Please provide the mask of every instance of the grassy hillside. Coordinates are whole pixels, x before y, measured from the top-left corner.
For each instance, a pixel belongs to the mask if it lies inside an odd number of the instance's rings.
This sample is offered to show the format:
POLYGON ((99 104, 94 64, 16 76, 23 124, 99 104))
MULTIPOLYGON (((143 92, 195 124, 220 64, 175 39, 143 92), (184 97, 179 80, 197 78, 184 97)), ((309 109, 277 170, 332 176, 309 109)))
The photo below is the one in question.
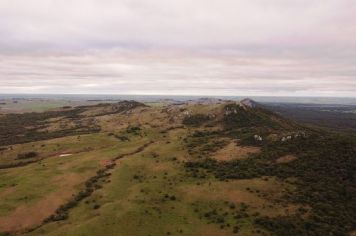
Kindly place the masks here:
POLYGON ((212 104, 155 105, 151 107, 132 101, 81 107, 42 113, 11 114, 0 117, 0 199, 0 232, 5 235, 228 235, 346 235, 355 230, 355 192, 356 146, 354 136, 337 135, 304 127, 262 108, 223 102, 212 104))

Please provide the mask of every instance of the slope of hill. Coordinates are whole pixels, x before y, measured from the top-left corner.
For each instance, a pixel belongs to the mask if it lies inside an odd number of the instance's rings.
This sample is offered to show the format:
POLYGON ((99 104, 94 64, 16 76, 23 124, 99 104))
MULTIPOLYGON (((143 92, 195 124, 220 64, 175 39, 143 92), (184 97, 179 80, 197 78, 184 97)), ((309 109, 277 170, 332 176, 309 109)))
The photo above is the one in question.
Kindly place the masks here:
POLYGON ((77 107, 42 113, 9 114, 0 117, 0 231, 4 235, 226 235, 347 235, 356 229, 356 187, 354 179, 356 166, 356 145, 354 136, 311 129, 267 110, 250 99, 237 103, 219 100, 195 103, 190 101, 185 103, 161 105, 150 107, 134 101, 124 101, 119 103, 77 107))

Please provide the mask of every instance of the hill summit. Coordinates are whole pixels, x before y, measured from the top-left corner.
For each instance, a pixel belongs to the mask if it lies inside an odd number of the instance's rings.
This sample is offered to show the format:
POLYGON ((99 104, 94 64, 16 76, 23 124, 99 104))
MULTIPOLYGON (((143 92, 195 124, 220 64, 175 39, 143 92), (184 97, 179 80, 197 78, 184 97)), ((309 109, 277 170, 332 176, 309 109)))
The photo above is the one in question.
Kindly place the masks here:
POLYGON ((253 108, 257 107, 258 105, 258 103, 253 100, 249 98, 246 98, 240 101, 240 103, 241 105, 246 107, 253 108))

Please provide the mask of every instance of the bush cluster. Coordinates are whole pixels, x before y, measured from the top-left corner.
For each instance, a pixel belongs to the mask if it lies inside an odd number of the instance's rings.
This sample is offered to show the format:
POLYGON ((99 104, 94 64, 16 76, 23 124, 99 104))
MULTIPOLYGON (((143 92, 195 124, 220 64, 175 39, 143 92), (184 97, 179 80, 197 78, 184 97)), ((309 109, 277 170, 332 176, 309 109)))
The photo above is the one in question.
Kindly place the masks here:
POLYGON ((196 114, 194 115, 188 116, 184 118, 182 123, 184 124, 184 125, 197 127, 202 125, 208 121, 210 120, 209 116, 208 116, 204 114, 196 114))
POLYGON ((16 159, 26 159, 33 158, 38 156, 38 153, 33 151, 30 152, 22 153, 20 153, 18 154, 16 159))
POLYGON ((198 173, 199 169, 207 170, 220 180, 235 179, 247 179, 266 176, 275 176, 282 179, 294 177, 296 189, 294 192, 285 195, 286 200, 291 202, 310 206, 311 210, 307 216, 297 213, 294 217, 258 218, 255 223, 261 227, 273 232, 277 235, 286 235, 291 232, 295 235, 348 235, 356 226, 356 183, 355 179, 356 163, 356 149, 353 137, 331 134, 322 132, 313 134, 306 138, 300 138, 287 143, 275 142, 268 142, 263 145, 261 154, 253 158, 224 162, 220 162, 210 159, 202 161, 192 161, 185 164, 186 168, 193 173, 198 173), (295 154, 298 158, 292 162, 279 164, 274 161, 279 157, 288 154, 295 154))

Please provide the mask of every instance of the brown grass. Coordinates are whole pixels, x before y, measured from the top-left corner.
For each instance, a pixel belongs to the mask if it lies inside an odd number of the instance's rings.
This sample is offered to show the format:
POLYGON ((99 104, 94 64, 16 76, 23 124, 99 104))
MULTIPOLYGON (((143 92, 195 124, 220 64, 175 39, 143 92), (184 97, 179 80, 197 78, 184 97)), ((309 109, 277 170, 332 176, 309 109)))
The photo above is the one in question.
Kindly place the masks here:
POLYGON ((197 186, 193 186, 185 187, 183 191, 185 196, 187 200, 193 202, 197 200, 215 201, 219 200, 224 201, 228 201, 236 203, 247 202, 252 201, 257 204, 258 198, 252 193, 247 192, 245 189, 234 188, 234 186, 230 184, 220 183, 214 183, 210 186, 206 185, 208 184, 197 186))
POLYGON ((237 235, 233 233, 232 234, 231 230, 222 230, 215 225, 207 225, 202 227, 201 227, 197 229, 194 233, 194 235, 209 236, 224 236, 237 235))
MULTIPOLYGON (((104 167, 114 164, 115 162, 111 160, 101 160, 100 163, 100 165, 104 167)), ((118 160, 117 163, 119 163, 118 160)))
POLYGON ((16 188, 14 187, 9 187, 7 188, 0 193, 0 199, 6 197, 8 195, 13 193, 14 191, 15 193, 16 188))
POLYGON ((245 146, 239 146, 234 142, 232 141, 227 145, 223 148, 219 150, 214 154, 213 158, 220 161, 228 161, 234 159, 243 159, 247 158, 250 154, 255 154, 260 152, 260 148, 259 147, 245 146))
POLYGON ((4 217, 0 217, 0 227, 1 231, 11 231, 9 232, 18 231, 36 225, 40 224, 45 218, 52 214, 56 210, 59 205, 64 203, 63 197, 69 197, 70 193, 63 193, 61 194, 57 193, 53 193, 36 203, 30 206, 29 205, 25 205, 17 207, 15 211, 11 215, 4 217))
POLYGON ((267 215, 269 216, 291 214, 300 206, 291 204, 283 205, 276 203, 275 200, 279 199, 283 195, 282 191, 285 187, 283 183, 273 179, 266 181, 259 178, 254 179, 242 180, 237 180, 226 182, 211 182, 211 184, 207 183, 199 185, 192 185, 179 188, 181 192, 187 202, 203 201, 208 202, 212 201, 214 202, 218 201, 222 202, 226 201, 238 204, 243 202, 251 206, 254 211, 257 211, 263 215, 267 215), (259 195, 261 194, 266 194, 266 196, 259 195), (265 206, 273 206, 269 208, 265 206), (248 187, 251 191, 247 190, 248 187), (257 189, 259 193, 256 192, 257 189))
POLYGON ((287 155, 283 156, 277 159, 276 162, 279 163, 287 163, 293 161, 297 159, 297 157, 293 155, 287 155))
POLYGON ((27 205, 22 205, 16 208, 16 210, 9 215, 0 217, 0 231, 8 231, 10 232, 19 231, 41 224, 43 220, 55 212, 55 211, 60 205, 65 203, 72 195, 75 191, 75 187, 79 184, 84 181, 84 177, 78 174, 73 173, 60 176, 58 176, 53 179, 54 183, 59 182, 60 184, 60 190, 47 195, 47 196, 33 204, 27 205))

